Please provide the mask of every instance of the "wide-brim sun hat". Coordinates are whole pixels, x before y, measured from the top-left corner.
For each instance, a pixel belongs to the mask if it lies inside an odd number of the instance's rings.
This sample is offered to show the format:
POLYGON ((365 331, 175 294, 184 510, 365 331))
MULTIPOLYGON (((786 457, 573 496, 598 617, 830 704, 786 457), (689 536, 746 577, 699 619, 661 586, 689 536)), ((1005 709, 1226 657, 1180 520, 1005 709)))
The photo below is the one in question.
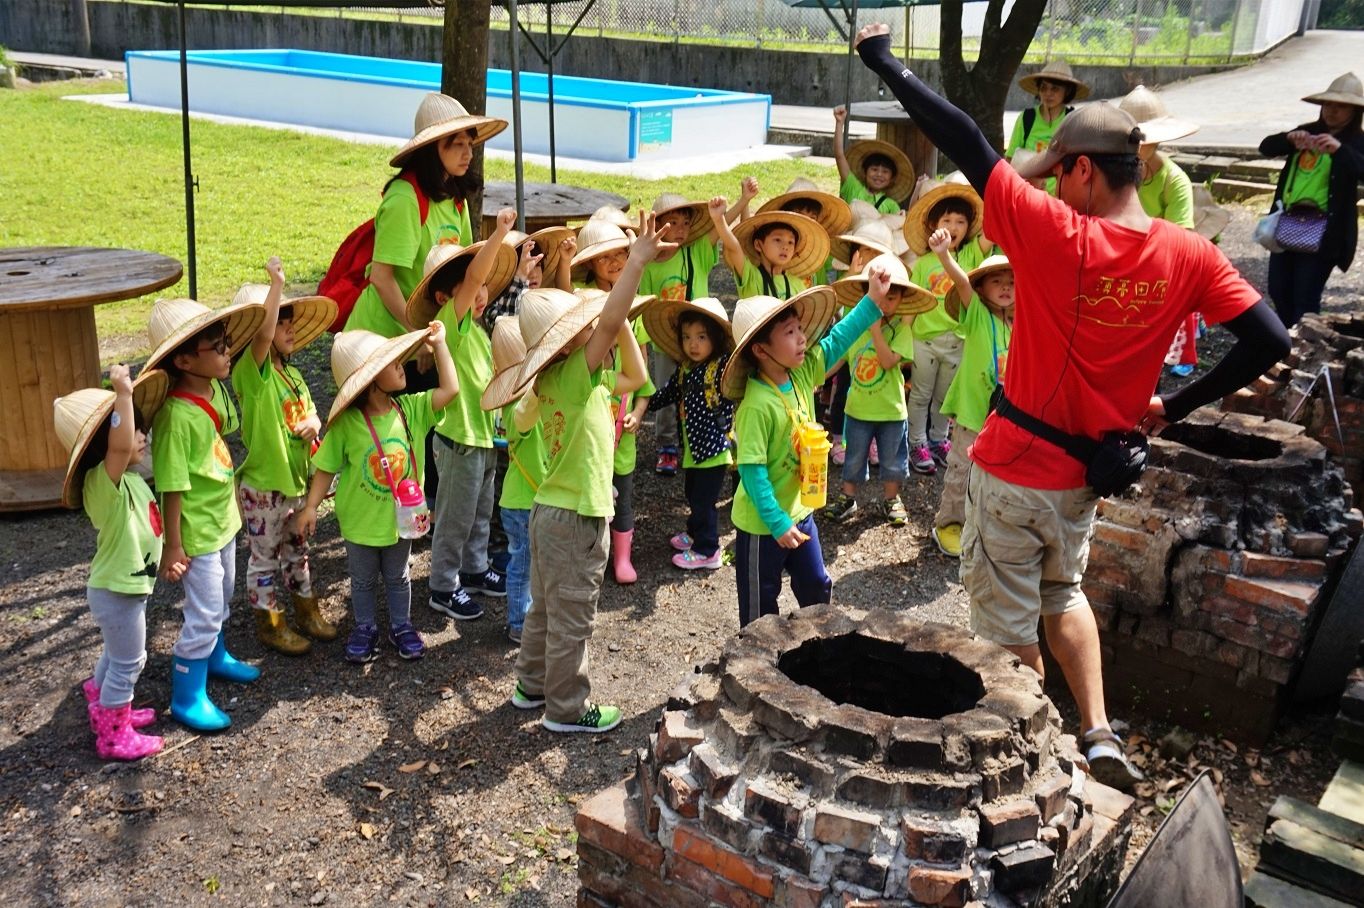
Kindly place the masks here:
POLYGON ((486 410, 498 409, 498 406, 490 406, 490 402, 509 399, 526 353, 526 346, 522 334, 518 316, 510 315, 497 319, 491 337, 492 360, 494 375, 480 397, 480 405, 486 410))
POLYGON ((972 207, 973 215, 965 242, 975 237, 981 232, 983 226, 984 206, 983 201, 975 189, 955 172, 944 180, 926 188, 914 202, 906 214, 902 230, 909 249, 917 255, 923 256, 928 250, 928 238, 932 231, 926 220, 934 206, 944 199, 957 198, 966 202, 972 207))
MULTIPOLYGON (((301 350, 321 336, 336 319, 338 312, 338 304, 328 296, 311 295, 301 297, 281 298, 280 308, 290 307, 292 311, 291 319, 294 331, 294 352, 301 350)), ((233 299, 233 304, 249 303, 263 306, 270 289, 269 284, 249 283, 240 287, 233 299)))
POLYGON ((572 260, 572 279, 579 282, 586 280, 589 264, 597 257, 614 251, 630 249, 631 239, 618 224, 594 216, 586 222, 577 234, 577 250, 572 260))
POLYGON ((891 286, 903 288, 903 296, 893 315, 897 317, 912 316, 933 310, 937 304, 937 298, 932 292, 913 283, 910 279, 908 270, 902 261, 892 253, 885 253, 868 262, 862 272, 839 279, 833 286, 840 305, 850 308, 857 305, 868 291, 870 270, 874 267, 883 268, 889 272, 891 286))
MULTIPOLYGON (((438 244, 429 250, 423 266, 423 276, 408 298, 405 312, 410 325, 421 327, 435 319, 442 305, 435 300, 430 286, 442 273, 446 273, 462 261, 471 261, 484 247, 487 241, 482 241, 463 247, 453 244, 438 244)), ((516 250, 504 243, 499 243, 492 266, 485 282, 490 302, 501 295, 515 275, 518 263, 516 250)))
POLYGON ((656 222, 668 214, 680 211, 686 211, 691 219, 687 237, 680 245, 688 245, 705 236, 710 232, 713 226, 711 222, 707 203, 703 201, 688 201, 685 196, 674 193, 664 193, 655 200, 652 210, 655 215, 656 222))
POLYGON ((625 230, 634 229, 637 225, 637 221, 631 217, 627 211, 608 205, 600 207, 594 211, 588 220, 604 221, 625 230))
POLYGON ((1171 116, 1159 96, 1143 85, 1139 85, 1119 102, 1118 107, 1132 116, 1144 135, 1144 142, 1156 144, 1173 141, 1195 133, 1200 128, 1197 124, 1171 116))
POLYGON ((675 362, 682 363, 686 358, 678 339, 678 327, 682 315, 687 312, 695 312, 707 316, 714 321, 729 339, 732 346, 733 334, 728 315, 719 300, 711 296, 690 301, 680 300, 667 300, 650 307, 643 313, 643 324, 652 344, 675 362))
POLYGON ((400 167, 419 149, 435 142, 446 136, 471 130, 475 130, 473 145, 481 144, 504 130, 509 125, 506 120, 480 115, 470 114, 460 102, 454 98, 437 92, 429 92, 423 98, 414 116, 413 136, 389 161, 391 167, 400 167))
POLYGON ((753 215, 732 229, 747 258, 757 264, 761 264, 759 253, 753 247, 753 235, 762 227, 772 224, 781 224, 792 230, 797 238, 795 253, 785 267, 785 271, 800 277, 807 277, 814 274, 824 266, 829 254, 830 243, 828 234, 816 221, 793 212, 767 212, 753 215))
MULTIPOLYGON (((81 507, 84 476, 76 477, 76 471, 91 442, 112 411, 116 400, 116 392, 103 388, 88 388, 75 391, 54 401, 54 427, 59 440, 69 454, 61 495, 62 504, 69 508, 81 507)), ((162 370, 144 369, 133 383, 133 406, 148 426, 169 392, 171 382, 168 374, 162 370)))
POLYGON ((194 300, 185 298, 158 299, 153 305, 149 319, 148 336, 153 349, 144 365, 144 370, 159 367, 178 347, 198 333, 220 322, 224 324, 229 342, 228 355, 234 356, 249 344, 264 322, 266 312, 261 304, 253 302, 234 303, 218 309, 212 309, 194 300))
MULTIPOLYGON (((875 154, 884 155, 894 162, 896 173, 891 183, 881 193, 903 205, 913 188, 916 178, 913 166, 906 153, 893 144, 877 139, 861 139, 851 144, 846 152, 849 169, 865 184, 865 163, 867 158, 875 154)), ((866 186, 869 192, 876 192, 866 186)))
POLYGON ((1018 83, 1020 88, 1036 97, 1039 93, 1037 82, 1043 79, 1054 82, 1066 83, 1074 86, 1076 90, 1073 100, 1083 100, 1091 94, 1090 86, 1075 77, 1071 68, 1064 60, 1051 60, 1045 62, 1039 71, 1020 77, 1018 83))
MULTIPOLYGON (((576 288, 571 292, 581 299, 595 304, 599 311, 603 309, 610 292, 599 288, 589 287, 587 288, 576 288)), ((631 321, 638 317, 652 304, 659 298, 655 295, 648 295, 636 294, 627 312, 626 321, 631 321)))
POLYGON ((1203 184, 1194 184, 1193 189, 1194 217, 1194 231, 1205 238, 1211 240, 1218 236, 1231 221, 1231 212, 1217 204, 1207 186, 1203 184))
POLYGON ((506 242, 515 250, 518 260, 522 248, 528 240, 536 243, 536 254, 542 255, 541 267, 547 283, 552 283, 552 277, 557 271, 560 254, 560 245, 564 240, 575 236, 576 232, 568 226, 551 226, 527 235, 518 231, 509 232, 506 242))
POLYGON ((429 329, 423 328, 390 339, 366 330, 348 330, 337 334, 333 342, 331 361, 333 377, 338 389, 327 419, 328 426, 358 397, 366 390, 380 372, 395 362, 404 362, 416 352, 429 334, 429 329))
POLYGON ((812 202, 820 207, 819 217, 813 218, 831 235, 847 232, 853 222, 853 214, 849 205, 838 196, 821 190, 810 180, 798 177, 793 181, 785 192, 769 200, 758 209, 759 214, 770 212, 787 210, 786 206, 802 200, 812 202))
POLYGON ((987 257, 978 266, 967 273, 968 282, 974 290, 981 281, 993 274, 1014 270, 1006 255, 996 254, 987 257))
POLYGON ((1309 103, 1318 104, 1333 102, 1364 108, 1364 86, 1359 77, 1352 72, 1347 72, 1333 80, 1326 91, 1304 97, 1302 100, 1309 103))
POLYGON ((508 382, 504 396, 483 395, 481 403, 485 409, 492 410, 504 406, 520 394, 544 368, 563 353, 568 344, 601 314, 603 296, 590 295, 585 298, 554 288, 540 288, 523 294, 518 310, 519 326, 527 351, 514 380, 508 382))
POLYGON ((734 348, 721 378, 721 391, 727 397, 738 402, 742 399, 753 368, 743 353, 763 327, 789 309, 795 309, 809 346, 816 344, 832 323, 837 309, 836 296, 832 287, 820 285, 808 289, 785 300, 767 296, 756 296, 739 299, 732 322, 732 331, 735 338, 734 348))
POLYGON ((872 249, 878 254, 894 254, 894 236, 890 225, 878 218, 859 222, 850 233, 842 234, 831 239, 831 254, 837 267, 841 266, 844 271, 850 269, 854 246, 872 249))
POLYGON ((1114 105, 1101 101, 1083 106, 1066 117, 1054 134, 1045 152, 1025 163, 1014 163, 1015 168, 1025 179, 1036 179, 1049 176, 1054 167, 1070 154, 1098 155, 1103 154, 1137 154, 1141 144, 1146 140, 1144 134, 1132 116, 1114 105))

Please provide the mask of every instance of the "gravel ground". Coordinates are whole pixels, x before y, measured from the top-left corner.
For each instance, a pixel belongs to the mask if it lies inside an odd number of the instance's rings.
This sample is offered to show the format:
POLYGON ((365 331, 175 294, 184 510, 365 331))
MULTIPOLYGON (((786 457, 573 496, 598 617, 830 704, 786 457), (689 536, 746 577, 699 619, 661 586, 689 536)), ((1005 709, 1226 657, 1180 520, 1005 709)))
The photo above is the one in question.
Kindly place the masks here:
MULTIPOLYGON (((457 625, 425 607, 430 551, 422 544, 413 558, 414 618, 429 643, 425 660, 402 664, 389 648, 377 662, 359 669, 340 660, 341 640, 294 659, 263 651, 254 638, 246 608, 240 604, 227 626, 233 649, 265 670, 260 682, 244 688, 215 683, 213 693, 235 719, 227 734, 198 737, 164 719, 154 728, 166 735, 167 751, 138 765, 104 764, 95 757, 79 687, 98 654, 99 634, 87 615, 82 593, 95 538, 81 513, 47 513, 0 521, 0 666, 7 692, 0 730, 0 880, 11 899, 33 905, 269 904, 570 904, 576 884, 572 819, 577 802, 626 775, 668 692, 695 662, 711 659, 738 624, 732 573, 685 575, 667 566, 668 538, 685 520, 680 479, 661 479, 645 468, 636 479, 638 585, 626 589, 607 582, 591 647, 594 697, 622 706, 627 720, 610 736, 562 737, 543 732, 536 719, 509 707, 515 652, 502 635, 503 604, 491 600, 483 620, 457 625)), ((1250 867, 1266 808, 1280 792, 1316 799, 1335 766, 1327 751, 1329 716, 1290 717, 1263 750, 1247 751, 1212 738, 1200 739, 1189 759, 1166 761, 1152 744, 1170 729, 1135 718, 1134 748, 1152 775, 1134 840, 1144 843, 1186 778, 1204 765, 1219 772, 1243 866, 1250 867)), ((927 535, 942 480, 917 477, 905 487, 911 525, 898 531, 861 515, 847 525, 820 527, 837 602, 911 610, 925 619, 965 624, 966 604, 953 563, 939 555, 927 535)), ((163 585, 148 610, 148 663, 137 690, 139 703, 163 707, 168 703, 170 650, 180 623, 163 585)), ((314 549, 313 569, 328 615, 349 631, 344 551, 333 520, 326 519, 314 549)), ((1223 247, 1257 286, 1264 285, 1265 255, 1247 238, 1257 212, 1237 207, 1223 247)), ((1327 306, 1351 306, 1361 284, 1360 269, 1332 279, 1327 306)), ((330 385, 323 343, 302 358, 317 392, 330 385)), ((641 434, 641 465, 652 463, 653 445, 648 428, 641 434)), ((1201 349, 1225 350, 1225 334, 1214 328, 1201 349)), ((1056 693, 1073 731, 1074 716, 1064 692, 1056 693)))

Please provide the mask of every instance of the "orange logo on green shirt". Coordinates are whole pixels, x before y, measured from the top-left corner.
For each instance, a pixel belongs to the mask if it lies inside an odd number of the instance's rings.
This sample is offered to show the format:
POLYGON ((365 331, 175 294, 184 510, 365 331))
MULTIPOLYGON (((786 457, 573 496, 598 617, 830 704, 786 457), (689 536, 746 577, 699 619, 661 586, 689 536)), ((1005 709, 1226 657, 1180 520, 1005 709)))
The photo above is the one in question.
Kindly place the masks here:
POLYGON ((225 469, 230 476, 233 470, 233 463, 230 452, 224 440, 221 435, 216 435, 213 449, 214 459, 217 465, 225 469))
MULTIPOLYGON (((378 452, 371 452, 368 458, 368 472, 366 477, 370 484, 381 490, 389 490, 388 478, 383 465, 383 459, 378 452)), ((408 458, 405 450, 401 449, 396 451, 388 451, 388 457, 389 469, 392 473, 395 481, 405 476, 408 468, 408 458)))
POLYGON ((660 287, 657 295, 661 300, 670 301, 686 301, 687 297, 687 284, 679 279, 674 279, 660 287))
POLYGON ((864 353, 858 359, 853 374, 859 385, 866 386, 875 384, 884 372, 880 368, 878 358, 873 354, 869 355, 864 353))
POLYGON ((1309 151, 1304 151, 1299 153, 1298 164, 1299 171, 1310 172, 1314 170, 1322 156, 1318 153, 1309 151))
POLYGON ((307 409, 303 402, 296 398, 289 397, 283 401, 282 406, 285 426, 291 431, 307 417, 307 409))

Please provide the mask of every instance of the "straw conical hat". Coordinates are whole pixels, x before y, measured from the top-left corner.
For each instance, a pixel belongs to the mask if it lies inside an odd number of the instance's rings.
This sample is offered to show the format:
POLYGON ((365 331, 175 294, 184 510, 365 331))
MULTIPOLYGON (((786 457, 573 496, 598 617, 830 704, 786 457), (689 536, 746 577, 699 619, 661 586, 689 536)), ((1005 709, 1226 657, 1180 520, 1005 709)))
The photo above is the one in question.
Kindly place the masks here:
POLYGON ((973 215, 968 233, 963 243, 979 234, 983 225, 984 205, 980 197, 959 172, 950 175, 943 181, 928 186, 919 196, 907 212, 902 232, 911 251, 921 256, 927 252, 927 240, 932 231, 926 221, 931 210, 940 201, 946 198, 959 198, 964 200, 972 207, 973 215))
POLYGON ((601 207, 594 211, 589 220, 605 221, 626 231, 634 228, 638 225, 627 212, 613 206, 608 205, 601 207))
POLYGON ((688 245, 709 233, 712 228, 707 202, 701 201, 688 201, 684 196, 674 193, 664 193, 655 200, 652 209, 658 221, 668 213, 685 210, 689 213, 691 221, 687 237, 680 245, 688 245))
POLYGON ((515 250, 518 260, 522 248, 527 241, 535 242, 535 254, 542 255, 541 267, 545 278, 544 283, 550 284, 557 271, 560 254, 560 244, 566 239, 575 236, 575 230, 566 226, 551 226, 527 235, 518 231, 509 231, 505 242, 515 250))
POLYGON ((492 331, 491 344, 494 375, 481 396, 481 406, 486 410, 499 409, 491 403, 509 399, 526 353, 526 346, 522 334, 518 316, 513 315, 499 318, 492 331))
POLYGON ((726 397, 737 401, 743 398, 752 367, 743 353, 758 332, 776 317, 789 309, 795 309, 809 345, 815 344, 832 323, 836 308, 835 291, 830 287, 821 285, 810 288, 783 301, 770 296, 756 296, 740 299, 736 305, 732 326, 735 345, 721 378, 721 388, 726 397))
POLYGON ((814 218, 828 234, 832 235, 844 232, 853 224, 853 214, 848 204, 838 196, 821 190, 811 181, 802 177, 795 178, 786 191, 765 203, 759 208, 758 213, 789 211, 788 206, 799 201, 808 201, 817 205, 820 210, 818 216, 814 218))
POLYGON ((446 136, 472 129, 476 131, 473 141, 475 145, 485 142, 505 129, 508 125, 507 120, 470 114, 457 99, 435 92, 425 94, 416 112, 414 119, 413 137, 390 159, 390 166, 401 167, 415 151, 446 136))
MULTIPOLYGON (((455 267, 458 262, 471 262, 488 241, 481 241, 462 248, 455 244, 438 244, 429 250, 423 266, 423 277, 408 298, 406 313, 410 325, 425 326, 436 317, 441 307, 430 291, 431 284, 441 273, 455 267)), ((516 253, 512 247, 504 243, 499 243, 494 261, 485 283, 489 300, 495 299, 502 294, 515 275, 518 263, 516 253)))
POLYGON ((1208 240, 1216 238, 1229 223, 1231 219, 1231 212, 1217 204, 1207 186, 1203 184, 1193 184, 1194 217, 1194 231, 1208 240))
POLYGON ((878 256, 868 263, 861 273, 847 276, 836 281, 833 286, 839 303, 846 307, 856 306, 867 292, 870 270, 874 267, 881 267, 889 272, 891 285, 902 288, 904 292, 900 303, 895 310, 895 316, 899 317, 916 315, 932 310, 937 304, 937 299, 932 292, 913 283, 903 262, 893 254, 887 253, 878 256))
MULTIPOLYGON (((335 301, 325 296, 313 295, 282 299, 280 305, 292 307, 292 319, 294 330, 294 352, 300 350, 321 336, 338 316, 338 306, 335 301)), ((266 284, 250 283, 242 285, 234 297, 233 304, 253 304, 263 306, 270 289, 266 284)))
POLYGON ((513 380, 508 382, 503 393, 496 396, 485 393, 480 401, 484 409, 493 410, 504 406, 517 396, 546 366, 562 353, 569 342, 600 315, 602 297, 593 296, 586 299, 555 288, 541 288, 523 293, 518 309, 518 323, 527 352, 513 380))
POLYGON ((403 362, 412 356, 423 343, 430 330, 424 328, 389 339, 366 330, 348 330, 335 335, 331 355, 332 372, 338 391, 328 415, 329 426, 350 404, 366 390, 380 372, 394 362, 403 362))
POLYGON ((662 302, 646 310, 643 316, 643 323, 652 344, 674 361, 681 363, 686 359, 678 339, 678 329, 680 318, 684 312, 698 312, 712 318, 732 343, 733 337, 728 315, 718 299, 707 297, 691 301, 671 300, 662 302))
POLYGON ((849 208, 853 216, 853 231, 859 225, 867 221, 881 220, 884 215, 869 202, 863 199, 856 199, 849 203, 849 208))
POLYGON ((831 240, 831 254, 837 266, 841 265, 844 270, 850 269, 854 246, 873 249, 878 254, 893 254, 895 242, 891 227, 879 218, 863 221, 857 224, 850 233, 841 234, 831 240))
POLYGON ((211 309, 190 298, 158 299, 154 304, 150 315, 148 334, 153 349, 144 366, 144 370, 159 367, 175 349, 201 331, 219 322, 224 323, 229 342, 229 355, 234 356, 250 342, 264 321, 265 314, 262 304, 251 302, 234 303, 220 309, 211 309))
POLYGON ((801 277, 807 277, 816 273, 824 264, 829 254, 829 238, 827 232, 814 220, 792 212, 774 212, 759 213, 741 222, 733 231, 747 257, 756 264, 761 264, 759 255, 753 245, 753 237, 758 229, 768 224, 781 224, 794 231, 797 236, 795 252, 785 268, 786 272, 801 277))
POLYGON ((1038 95, 1037 81, 1044 79, 1049 81, 1067 83, 1075 86, 1076 92, 1074 96, 1074 100, 1082 100, 1090 95, 1091 90, 1088 85, 1074 76, 1071 67, 1063 60, 1054 60, 1045 62, 1039 71, 1021 77, 1018 83, 1020 88, 1033 95, 1038 95))
POLYGON ((905 152, 893 144, 877 139, 862 139, 853 143, 846 152, 849 168, 860 180, 864 180, 866 158, 876 154, 884 155, 894 162, 896 171, 894 179, 883 191, 885 195, 903 205, 913 188, 916 177, 913 166, 905 152))
POLYGON ((577 240, 577 251, 572 260, 572 278, 576 281, 586 280, 588 266, 593 259, 610 252, 629 249, 631 241, 622 228, 611 222, 594 217, 585 223, 578 233, 577 240))
MULTIPOLYGON (((571 292, 580 299, 596 305, 599 312, 604 308, 609 292, 594 287, 576 288, 571 292)), ((636 294, 626 315, 627 321, 632 321, 658 299, 656 295, 642 295, 636 294)))
POLYGON ((1136 120, 1144 135, 1144 142, 1158 144, 1191 135, 1200 128, 1194 123, 1173 117, 1168 112, 1163 102, 1156 93, 1142 85, 1139 85, 1119 102, 1118 107, 1136 120))
MULTIPOLYGON (((59 440, 69 454, 62 490, 62 502, 65 507, 75 508, 81 505, 84 476, 76 476, 76 470, 90 443, 113 409, 116 398, 115 391, 102 388, 80 389, 54 401, 54 427, 59 440)), ((144 369, 133 384, 133 404, 148 426, 169 392, 170 382, 168 374, 161 370, 144 369)))
POLYGON ((1364 88, 1359 77, 1352 72, 1348 72, 1334 79, 1326 91, 1304 97, 1302 101, 1318 104, 1329 102, 1341 103, 1358 107, 1364 107, 1364 88))
POLYGON ((980 281, 992 274, 1005 271, 1013 271, 1012 266, 1006 256, 1001 254, 996 254, 987 257, 978 266, 967 273, 968 282, 972 288, 976 287, 980 281))

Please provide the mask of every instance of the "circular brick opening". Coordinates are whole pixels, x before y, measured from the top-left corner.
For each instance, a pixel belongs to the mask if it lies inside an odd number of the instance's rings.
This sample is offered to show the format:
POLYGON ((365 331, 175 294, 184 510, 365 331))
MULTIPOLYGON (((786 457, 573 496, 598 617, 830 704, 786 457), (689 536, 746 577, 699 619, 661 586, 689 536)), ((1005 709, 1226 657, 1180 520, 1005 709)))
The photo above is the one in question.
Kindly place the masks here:
POLYGON ((891 642, 853 634, 809 640, 779 658, 778 669, 798 684, 807 685, 837 704, 849 704, 889 716, 935 719, 972 709, 986 693, 981 676, 949 655, 935 652, 916 652, 891 642))
POLYGON ((1283 456, 1284 446, 1279 440, 1229 430, 1220 426, 1179 422, 1169 425, 1161 433, 1160 437, 1210 455, 1234 460, 1255 461, 1271 460, 1283 456))

